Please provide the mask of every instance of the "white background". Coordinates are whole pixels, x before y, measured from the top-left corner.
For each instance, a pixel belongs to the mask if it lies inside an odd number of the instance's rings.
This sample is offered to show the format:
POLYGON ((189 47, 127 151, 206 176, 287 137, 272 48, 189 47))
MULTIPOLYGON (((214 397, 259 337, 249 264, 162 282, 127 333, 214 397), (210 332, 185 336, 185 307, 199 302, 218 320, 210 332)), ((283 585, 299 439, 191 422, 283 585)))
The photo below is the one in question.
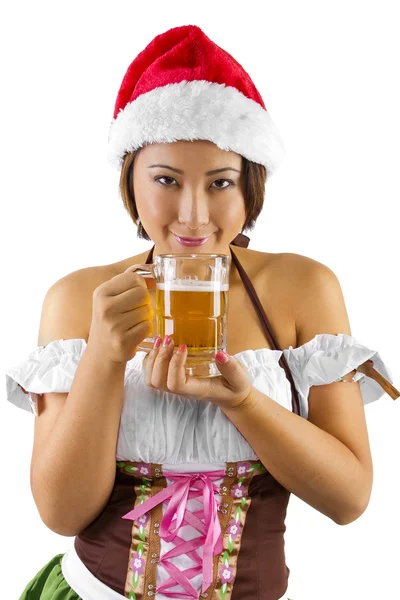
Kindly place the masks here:
MULTIPOLYGON (((400 41, 396 2, 311 1, 241 2, 127 2, 70 2, 13 2, 0 10, 2 71, 1 116, 2 333, 1 362, 4 371, 24 360, 36 346, 41 306, 46 291, 57 279, 79 268, 111 263, 151 248, 151 243, 136 239, 136 230, 118 196, 118 173, 108 166, 106 155, 108 132, 118 89, 129 63, 156 35, 178 25, 195 24, 240 62, 252 77, 282 135, 287 153, 283 166, 267 184, 265 206, 251 237, 250 248, 268 252, 292 252, 309 256, 329 266, 341 281, 354 337, 380 354, 392 372, 396 388, 400 388, 398 296, 398 238, 400 103, 398 80, 400 41)), ((291 572, 287 596, 295 600, 370 600, 400 598, 398 551, 400 493, 398 479, 400 404, 387 395, 365 408, 374 463, 374 486, 368 510, 355 522, 342 528, 292 494, 286 522, 286 559, 291 572)), ((2 492, 1 497, 1 545, 6 554, 2 561, 2 598, 17 599, 27 583, 48 560, 71 547, 74 540, 52 533, 41 521, 31 495, 29 473, 34 417, 6 402, 4 386, 1 419, 2 492)))

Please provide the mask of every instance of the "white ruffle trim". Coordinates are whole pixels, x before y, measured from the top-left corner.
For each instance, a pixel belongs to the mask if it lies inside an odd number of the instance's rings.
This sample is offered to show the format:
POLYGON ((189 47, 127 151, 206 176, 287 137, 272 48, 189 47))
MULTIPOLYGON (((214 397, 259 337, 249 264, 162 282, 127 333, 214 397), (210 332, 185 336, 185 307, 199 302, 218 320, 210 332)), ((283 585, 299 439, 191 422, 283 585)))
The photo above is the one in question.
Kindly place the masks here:
MULTIPOLYGON (((392 374, 378 352, 363 345, 352 336, 344 334, 318 334, 308 342, 296 348, 291 346, 283 351, 286 358, 302 400, 301 413, 304 418, 308 418, 308 400, 309 390, 311 386, 325 385, 336 381, 365 362, 370 359, 374 362, 374 369, 393 384, 392 374)), ((356 372, 353 378, 354 381, 359 381, 363 402, 367 404, 380 398, 385 394, 385 390, 374 380, 360 372, 356 372)))
POLYGON ((86 341, 82 339, 55 340, 44 347, 39 346, 29 354, 28 358, 6 372, 6 385, 7 399, 20 408, 36 414, 36 395, 51 392, 69 393, 81 357, 86 347, 86 341))
MULTIPOLYGON (((302 416, 308 418, 308 394, 311 386, 328 384, 336 381, 369 359, 374 360, 374 368, 392 384, 393 380, 391 372, 385 364, 378 352, 363 345, 352 336, 344 334, 318 334, 311 340, 296 348, 291 347, 283 350, 294 379, 296 387, 300 394, 302 416)), ((35 395, 50 392, 69 393, 80 360, 87 346, 85 339, 54 340, 45 347, 37 347, 26 360, 6 372, 6 381, 7 399, 17 406, 35 414, 36 402, 35 395)), ((263 378, 263 372, 271 385, 271 370, 283 371, 278 362, 283 352, 266 348, 253 350, 249 349, 238 353, 234 356, 249 369, 253 377, 263 378)), ((359 382, 364 404, 375 401, 386 393, 376 381, 357 371, 353 379, 359 382)), ((141 370, 143 353, 139 352, 127 365, 126 374, 127 381, 133 371, 141 370)))

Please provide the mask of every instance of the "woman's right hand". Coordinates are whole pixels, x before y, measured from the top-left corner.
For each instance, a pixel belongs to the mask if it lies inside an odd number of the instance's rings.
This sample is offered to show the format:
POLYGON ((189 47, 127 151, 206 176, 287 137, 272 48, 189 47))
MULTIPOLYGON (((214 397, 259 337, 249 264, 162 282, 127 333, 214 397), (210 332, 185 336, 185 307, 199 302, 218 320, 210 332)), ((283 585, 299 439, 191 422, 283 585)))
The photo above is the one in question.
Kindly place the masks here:
MULTIPOLYGON (((126 363, 134 357, 139 343, 152 334, 153 328, 152 322, 154 314, 145 278, 139 274, 132 272, 132 265, 126 271, 115 276, 97 287, 93 293, 92 318, 88 340, 88 344, 97 354, 119 364, 126 363)), ((151 285, 152 281, 147 279, 151 285)))

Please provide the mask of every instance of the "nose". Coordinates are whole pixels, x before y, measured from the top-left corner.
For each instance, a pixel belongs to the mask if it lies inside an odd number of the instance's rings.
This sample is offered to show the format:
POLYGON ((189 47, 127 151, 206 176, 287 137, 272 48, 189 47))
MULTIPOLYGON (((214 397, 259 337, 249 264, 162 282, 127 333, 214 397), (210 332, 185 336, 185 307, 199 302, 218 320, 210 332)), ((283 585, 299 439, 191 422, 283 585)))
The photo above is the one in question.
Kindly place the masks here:
POLYGON ((197 230, 209 223, 209 210, 207 201, 205 199, 201 199, 195 195, 191 195, 183 199, 180 205, 178 219, 179 223, 191 230, 197 230))

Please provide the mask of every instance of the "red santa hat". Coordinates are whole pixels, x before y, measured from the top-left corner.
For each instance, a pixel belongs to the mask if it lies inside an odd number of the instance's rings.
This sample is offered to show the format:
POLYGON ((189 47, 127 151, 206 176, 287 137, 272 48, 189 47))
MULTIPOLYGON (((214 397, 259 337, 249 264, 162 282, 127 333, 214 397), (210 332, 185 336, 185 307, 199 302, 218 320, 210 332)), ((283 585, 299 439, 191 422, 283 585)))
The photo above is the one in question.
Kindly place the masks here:
POLYGON ((125 154, 150 143, 173 142, 179 140, 209 140, 224 150, 233 151, 250 160, 264 165, 269 176, 279 167, 284 158, 285 150, 280 135, 267 110, 261 96, 247 72, 232 56, 209 39, 197 25, 187 25, 173 28, 155 37, 133 61, 128 68, 119 90, 109 134, 108 159, 119 170, 125 154))

